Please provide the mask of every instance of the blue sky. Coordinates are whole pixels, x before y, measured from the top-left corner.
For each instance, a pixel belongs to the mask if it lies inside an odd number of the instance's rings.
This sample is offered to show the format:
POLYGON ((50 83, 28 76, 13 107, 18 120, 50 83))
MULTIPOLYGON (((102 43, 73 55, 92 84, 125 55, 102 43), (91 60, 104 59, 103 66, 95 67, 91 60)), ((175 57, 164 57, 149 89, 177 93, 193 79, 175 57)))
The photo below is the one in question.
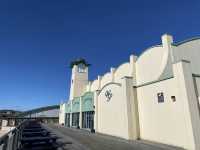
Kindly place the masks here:
POLYGON ((98 74, 103 74, 108 71, 111 66, 115 67, 123 62, 128 61, 130 54, 139 54, 147 48, 160 43, 162 34, 166 33, 173 34, 175 42, 200 35, 200 0, 169 0, 165 1, 155 0, 150 1, 136 0, 103 0, 99 1, 95 0, 42 0, 34 0, 30 1, 24 0, 10 0, 0 2, 0 109, 10 109, 25 110, 38 107, 60 103, 61 99, 67 100, 69 92, 69 84, 71 72, 69 68, 69 62, 75 58, 82 57, 86 58, 88 62, 92 64, 89 76, 91 80, 96 78, 98 74))

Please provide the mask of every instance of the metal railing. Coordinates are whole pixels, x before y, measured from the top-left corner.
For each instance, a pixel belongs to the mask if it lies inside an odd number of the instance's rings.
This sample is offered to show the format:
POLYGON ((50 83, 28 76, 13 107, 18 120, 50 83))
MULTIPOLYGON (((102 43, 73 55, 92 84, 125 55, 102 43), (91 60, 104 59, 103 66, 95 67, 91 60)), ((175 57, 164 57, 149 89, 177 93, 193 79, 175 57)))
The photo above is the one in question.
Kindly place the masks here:
POLYGON ((20 143, 22 136, 22 131, 24 127, 24 126, 26 123, 26 121, 24 121, 15 128, 10 131, 1 137, 0 138, 0 150, 18 150, 20 147, 20 143))

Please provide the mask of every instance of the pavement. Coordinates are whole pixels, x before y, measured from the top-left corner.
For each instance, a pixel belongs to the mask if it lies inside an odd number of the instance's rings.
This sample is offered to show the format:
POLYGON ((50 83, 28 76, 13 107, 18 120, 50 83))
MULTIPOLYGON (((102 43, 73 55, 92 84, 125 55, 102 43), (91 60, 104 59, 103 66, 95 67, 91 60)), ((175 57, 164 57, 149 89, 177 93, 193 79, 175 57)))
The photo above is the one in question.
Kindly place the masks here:
POLYGON ((69 128, 57 125, 45 125, 46 128, 61 138, 59 140, 58 142, 64 143, 63 149, 66 150, 183 150, 182 148, 172 147, 172 146, 146 141, 138 140, 140 141, 131 141, 111 136, 95 133, 91 133, 88 131, 77 129, 69 128))
POLYGON ((8 130, 0 130, 0 137, 1 137, 10 131, 8 130))
POLYGON ((1 137, 7 133, 7 131, 4 131, 0 130, 0 137, 1 137))

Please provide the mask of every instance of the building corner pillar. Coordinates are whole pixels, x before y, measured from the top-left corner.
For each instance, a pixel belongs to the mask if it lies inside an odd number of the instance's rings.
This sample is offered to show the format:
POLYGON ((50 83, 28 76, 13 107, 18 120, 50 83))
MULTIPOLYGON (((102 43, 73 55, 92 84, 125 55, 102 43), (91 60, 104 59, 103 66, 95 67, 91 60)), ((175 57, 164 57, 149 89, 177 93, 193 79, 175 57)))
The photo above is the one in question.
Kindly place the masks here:
POLYGON ((70 114, 70 127, 72 127, 72 103, 73 105, 72 100, 70 100, 71 113, 70 114))
POLYGON ((131 66, 131 75, 130 73, 131 77, 133 77, 132 80, 133 78, 133 83, 136 83, 136 66, 137 56, 133 55, 130 56, 130 61, 129 62, 131 66))
POLYGON ((136 91, 133 87, 133 78, 131 77, 123 77, 122 80, 122 88, 124 96, 126 111, 125 113, 126 115, 128 131, 127 130, 128 135, 128 139, 135 140, 139 139, 139 122, 138 109, 138 105, 137 100, 136 91))
POLYGON ((80 98, 80 108, 79 111, 80 109, 79 118, 79 127, 82 128, 82 95, 80 98))
POLYGON ((66 103, 63 103, 63 121, 65 127, 66 124, 66 103))
POLYGON ((98 131, 98 95, 99 91, 98 90, 94 92, 94 128, 97 133, 98 131))
POLYGON ((186 122, 187 130, 189 131, 186 131, 188 136, 186 137, 188 142, 186 145, 187 145, 187 149, 199 150, 200 148, 200 122, 199 109, 197 97, 195 91, 193 78, 191 69, 191 65, 189 61, 185 60, 181 60, 181 61, 174 64, 173 65, 174 78, 175 78, 178 90, 178 95, 180 100, 184 103, 183 105, 184 113, 185 111, 184 115, 186 122))

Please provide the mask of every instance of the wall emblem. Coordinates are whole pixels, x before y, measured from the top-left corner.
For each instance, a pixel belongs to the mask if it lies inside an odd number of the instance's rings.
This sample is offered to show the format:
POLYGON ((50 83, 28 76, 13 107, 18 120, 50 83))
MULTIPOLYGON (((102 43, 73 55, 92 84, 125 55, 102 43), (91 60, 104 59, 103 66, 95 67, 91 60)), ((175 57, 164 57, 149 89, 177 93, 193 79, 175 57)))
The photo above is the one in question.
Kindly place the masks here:
POLYGON ((107 101, 110 101, 113 95, 112 94, 111 90, 106 90, 105 95, 105 96, 107 99, 107 101))

